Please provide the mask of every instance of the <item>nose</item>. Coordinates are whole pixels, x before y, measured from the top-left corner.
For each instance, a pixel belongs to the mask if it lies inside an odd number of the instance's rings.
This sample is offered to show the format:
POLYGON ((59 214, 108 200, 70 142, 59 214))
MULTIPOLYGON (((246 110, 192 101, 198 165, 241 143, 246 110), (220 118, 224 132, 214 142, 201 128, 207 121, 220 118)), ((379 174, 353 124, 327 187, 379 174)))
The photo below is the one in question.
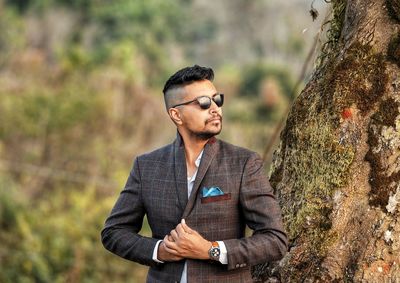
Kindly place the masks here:
POLYGON ((211 101, 211 105, 209 109, 210 109, 210 113, 214 114, 216 113, 220 114, 222 112, 222 108, 217 106, 217 105, 212 99, 211 101))

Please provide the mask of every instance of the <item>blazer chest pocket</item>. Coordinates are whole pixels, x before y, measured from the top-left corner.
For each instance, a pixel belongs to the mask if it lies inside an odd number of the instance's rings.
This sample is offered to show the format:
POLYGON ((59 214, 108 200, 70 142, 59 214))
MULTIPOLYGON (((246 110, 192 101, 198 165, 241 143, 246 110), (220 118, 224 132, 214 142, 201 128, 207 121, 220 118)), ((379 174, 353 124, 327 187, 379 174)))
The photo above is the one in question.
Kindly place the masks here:
POLYGON ((231 199, 231 193, 225 193, 227 194, 217 195, 215 196, 201 197, 201 203, 204 204, 209 203, 222 201, 226 201, 231 199))

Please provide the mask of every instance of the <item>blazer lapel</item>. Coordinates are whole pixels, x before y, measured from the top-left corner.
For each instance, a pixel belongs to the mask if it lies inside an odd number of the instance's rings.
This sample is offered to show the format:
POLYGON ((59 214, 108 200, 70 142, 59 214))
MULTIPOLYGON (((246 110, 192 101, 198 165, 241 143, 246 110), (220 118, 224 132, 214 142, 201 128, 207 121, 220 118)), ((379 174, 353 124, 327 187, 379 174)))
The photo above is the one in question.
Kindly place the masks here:
POLYGON ((196 201, 197 193, 199 189, 199 187, 207 171, 218 150, 218 146, 217 139, 213 137, 209 141, 206 145, 201 160, 196 177, 191 194, 186 206, 183 214, 183 218, 185 218, 190 213, 193 208, 196 201))
POLYGON ((185 157, 183 142, 181 137, 178 132, 176 139, 174 143, 174 164, 175 184, 176 192, 178 197, 178 201, 183 211, 186 206, 188 201, 187 178, 187 173, 185 157))

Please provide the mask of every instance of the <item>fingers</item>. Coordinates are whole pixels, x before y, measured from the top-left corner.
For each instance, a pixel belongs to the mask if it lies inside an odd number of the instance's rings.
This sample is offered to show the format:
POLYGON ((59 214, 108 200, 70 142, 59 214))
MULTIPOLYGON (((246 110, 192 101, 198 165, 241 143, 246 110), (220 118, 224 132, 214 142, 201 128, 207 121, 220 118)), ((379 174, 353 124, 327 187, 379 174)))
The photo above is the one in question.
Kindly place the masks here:
POLYGON ((189 250, 196 244, 194 244, 198 239, 198 233, 187 225, 184 219, 180 221, 182 222, 177 225, 175 229, 171 230, 170 234, 165 236, 163 241, 165 248, 167 252, 177 256, 182 256, 185 250, 189 250))
POLYGON ((179 240, 179 232, 178 234, 177 229, 173 229, 175 230, 171 230, 170 234, 170 238, 171 236, 174 242, 175 242, 179 240))
POLYGON ((170 248, 166 245, 164 246, 165 250, 166 251, 171 254, 177 256, 179 256, 179 253, 175 250, 171 248, 170 248))
POLYGON ((161 243, 162 246, 163 244, 163 247, 167 252, 172 254, 175 255, 179 255, 178 251, 176 249, 176 243, 172 241, 169 241, 168 237, 170 236, 166 235, 161 243))
MULTIPOLYGON (((185 234, 194 234, 195 232, 195 230, 191 229, 186 223, 184 218, 183 220, 182 218, 181 223, 178 224, 175 229, 176 232, 178 237, 183 238, 188 235, 185 234)), ((175 240, 177 240, 176 237, 175 240)), ((172 231, 171 234, 172 236, 172 231)))
POLYGON ((187 233, 183 227, 182 224, 178 224, 175 229, 175 230, 177 233, 179 237, 184 237, 187 233))
POLYGON ((158 253, 158 259, 162 261, 178 261, 184 259, 174 247, 175 243, 170 241, 168 238, 171 236, 167 235, 166 235, 161 243, 160 242, 158 253))
POLYGON ((186 223, 185 219, 182 219, 180 224, 185 232, 191 234, 195 231, 191 229, 186 223))
POLYGON ((171 239, 172 237, 170 235, 166 235, 163 240, 162 243, 163 243, 168 246, 173 246, 175 243, 173 239, 172 238, 172 242, 171 239))

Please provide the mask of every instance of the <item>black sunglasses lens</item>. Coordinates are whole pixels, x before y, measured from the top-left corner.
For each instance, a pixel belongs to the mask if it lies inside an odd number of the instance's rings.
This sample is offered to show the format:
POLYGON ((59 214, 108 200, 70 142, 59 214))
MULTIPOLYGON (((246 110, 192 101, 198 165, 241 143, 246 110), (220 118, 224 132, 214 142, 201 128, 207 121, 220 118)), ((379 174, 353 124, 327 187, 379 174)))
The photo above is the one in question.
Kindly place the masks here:
POLYGON ((200 96, 197 100, 199 104, 202 109, 206 109, 210 108, 211 104, 211 99, 209 97, 205 96, 201 97, 200 96))
POLYGON ((199 106, 200 104, 201 109, 209 109, 211 105, 211 100, 206 101, 200 102, 199 101, 199 106))
POLYGON ((224 100, 224 96, 223 94, 219 94, 213 97, 213 100, 219 108, 220 107, 223 105, 224 100))

